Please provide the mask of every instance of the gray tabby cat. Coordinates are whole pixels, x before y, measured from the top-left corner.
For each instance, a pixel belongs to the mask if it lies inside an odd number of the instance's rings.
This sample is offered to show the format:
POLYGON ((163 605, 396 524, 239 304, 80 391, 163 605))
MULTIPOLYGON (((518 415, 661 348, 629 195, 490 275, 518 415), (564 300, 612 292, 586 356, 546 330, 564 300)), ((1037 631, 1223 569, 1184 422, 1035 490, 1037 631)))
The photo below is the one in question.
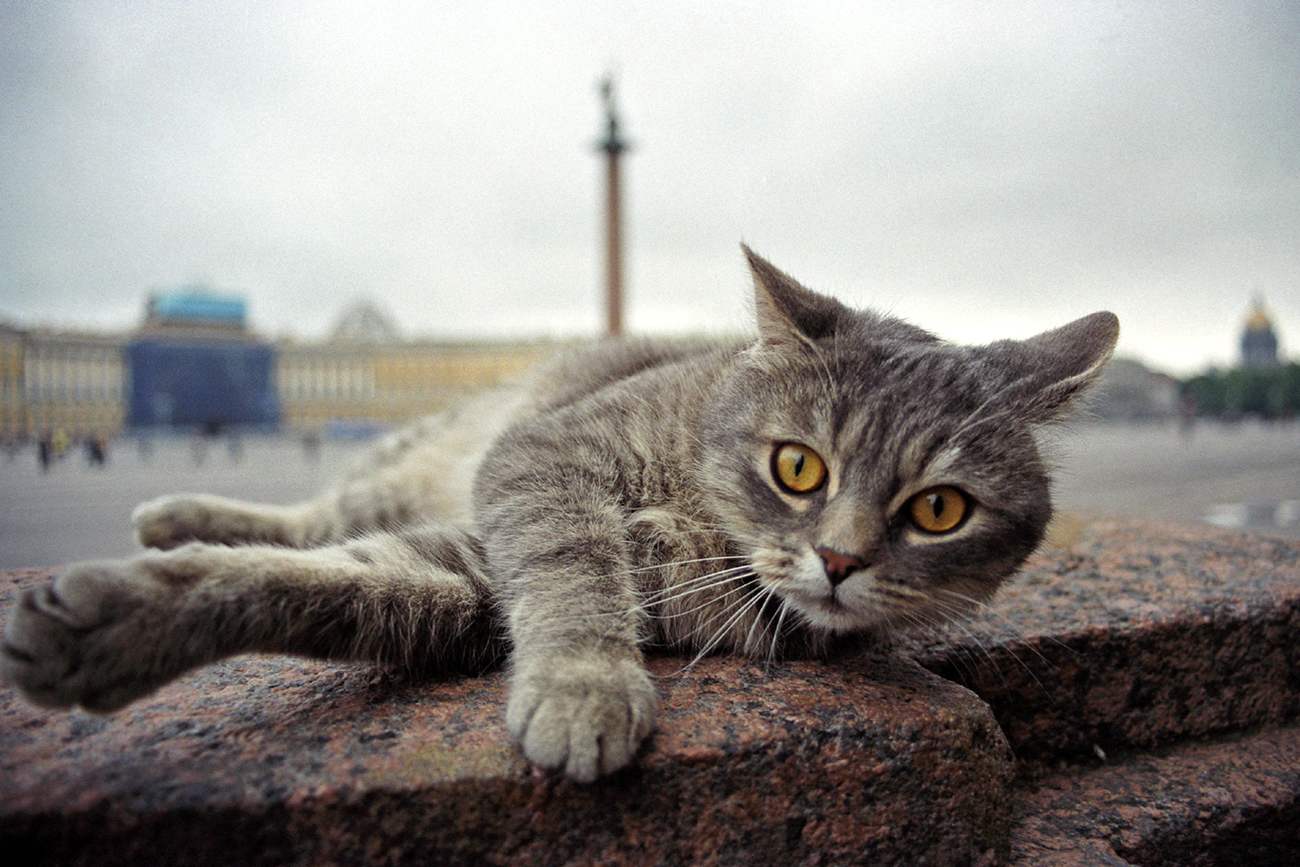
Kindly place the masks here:
POLYGON ((601 344, 564 356, 517 388, 496 391, 414 427, 380 448, 371 465, 319 499, 284 509, 203 496, 168 497, 142 505, 133 516, 139 538, 151 550, 129 560, 81 563, 22 595, 9 617, 0 664, 4 678, 37 704, 105 711, 120 707, 194 667, 249 650, 377 662, 416 672, 475 672, 510 659, 509 731, 530 761, 585 782, 628 765, 655 724, 656 695, 642 662, 643 647, 765 656, 823 654, 837 636, 881 632, 958 617, 989 597, 1039 544, 1051 513, 1048 476, 1035 444, 1035 429, 1056 419, 1098 374, 1118 338, 1116 317, 1100 312, 1026 341, 971 347, 950 345, 900 320, 849 308, 804 288, 746 248, 755 283, 758 340, 750 342, 633 342, 601 344))

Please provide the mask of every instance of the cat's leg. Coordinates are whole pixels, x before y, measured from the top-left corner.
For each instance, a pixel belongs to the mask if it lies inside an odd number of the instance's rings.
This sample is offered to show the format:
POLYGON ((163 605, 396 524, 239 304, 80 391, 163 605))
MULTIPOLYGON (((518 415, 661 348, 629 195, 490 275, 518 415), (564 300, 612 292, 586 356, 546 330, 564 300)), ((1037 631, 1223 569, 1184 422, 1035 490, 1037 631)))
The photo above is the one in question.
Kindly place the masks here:
POLYGON ((306 550, 257 545, 233 547, 192 543, 165 552, 151 551, 129 560, 78 563, 43 585, 25 590, 10 613, 0 654, 0 675, 36 703, 57 708, 77 704, 96 711, 112 710, 150 692, 189 669, 245 651, 281 652, 327 659, 372 661, 415 671, 473 671, 488 667, 505 653, 501 633, 488 593, 485 563, 478 542, 461 531, 439 525, 425 525, 306 550))
POLYGON ((345 529, 327 498, 289 506, 279 506, 253 503, 207 494, 184 494, 165 496, 140 504, 131 515, 138 541, 147 548, 171 549, 189 542, 205 542, 219 544, 263 543, 296 547, 306 547, 342 537, 345 529))
POLYGON ((368 532, 406 526, 416 521, 436 518, 447 523, 462 523, 469 510, 456 501, 469 499, 446 485, 415 483, 422 478, 422 468, 402 464, 373 470, 303 503, 285 506, 251 503, 208 494, 168 495, 139 505, 132 516, 137 538, 143 546, 167 550, 192 541, 226 544, 262 543, 295 547, 311 547, 350 538, 368 532))
POLYGON ((255 504, 215 496, 187 494, 163 497, 140 505, 133 516, 137 537, 145 547, 168 549, 193 541, 227 544, 261 543, 305 547, 340 541, 371 530, 390 529, 435 518, 449 525, 466 526, 471 519, 470 489, 475 469, 497 432, 511 423, 525 397, 519 389, 501 388, 485 392, 442 412, 407 425, 375 444, 364 461, 340 484, 308 502, 287 506, 255 504))
POLYGON ((298 547, 310 547, 335 542, 375 530, 391 529, 435 518, 447 524, 464 525, 470 518, 469 478, 484 446, 469 443, 467 433, 445 430, 446 425, 431 420, 411 427, 384 448, 377 448, 368 466, 361 468, 349 479, 313 499, 296 505, 280 506, 245 502, 212 495, 188 494, 166 496, 141 504, 132 515, 138 540, 147 548, 170 549, 192 541, 226 544, 262 543, 298 547), (471 462, 466 466, 454 465, 452 456, 471 462))
POLYGON ((647 619, 634 584, 624 514, 612 496, 600 489, 588 489, 582 474, 563 461, 530 463, 510 470, 504 460, 486 474, 491 491, 478 505, 486 551, 493 566, 493 591, 507 620, 512 650, 507 725, 528 760, 586 783, 628 765, 655 726, 657 698, 640 650, 647 619))

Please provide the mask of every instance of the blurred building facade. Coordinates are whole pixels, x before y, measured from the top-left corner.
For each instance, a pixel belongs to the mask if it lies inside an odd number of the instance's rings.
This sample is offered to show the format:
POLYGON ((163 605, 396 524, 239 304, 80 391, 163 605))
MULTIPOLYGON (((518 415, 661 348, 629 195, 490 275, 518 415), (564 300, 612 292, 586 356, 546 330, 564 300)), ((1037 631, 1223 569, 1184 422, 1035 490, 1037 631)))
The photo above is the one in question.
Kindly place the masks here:
POLYGON ((9 325, 0 324, 0 434, 25 427, 25 402, 23 392, 23 377, 25 333, 9 325))
POLYGON ((239 296, 221 295, 202 287, 189 287, 175 291, 150 295, 143 324, 125 348, 129 381, 127 422, 134 428, 201 427, 211 432, 230 426, 272 428, 280 423, 280 410, 274 386, 275 354, 271 345, 249 332, 246 303, 239 296))
POLYGON ((47 330, 26 330, 4 327, 0 329, 0 434, 6 438, 32 436, 55 430, 75 431, 86 434, 115 432, 123 426, 125 414, 126 373, 121 336, 47 330))
POLYGON ((1101 420, 1130 422, 1163 420, 1175 417, 1180 409, 1180 383, 1171 376, 1151 370, 1134 359, 1115 358, 1108 363, 1095 387, 1086 398, 1088 414, 1101 420))
POLYGON ((445 342, 404 340, 375 307, 349 309, 329 339, 320 342, 266 341, 250 331, 243 300, 193 288, 150 296, 143 323, 132 333, 94 334, 0 326, 0 438, 27 440, 55 430, 76 437, 116 434, 127 428, 187 430, 253 426, 317 433, 336 427, 364 429, 400 423, 446 407, 463 394, 519 377, 555 348, 550 342, 445 342))
POLYGON ((286 428, 311 432, 335 426, 358 428, 396 424, 443 409, 462 394, 519 377, 552 350, 548 343, 494 343, 406 341, 388 315, 375 304, 366 300, 346 307, 326 342, 302 345, 284 340, 277 345, 277 387, 286 428))

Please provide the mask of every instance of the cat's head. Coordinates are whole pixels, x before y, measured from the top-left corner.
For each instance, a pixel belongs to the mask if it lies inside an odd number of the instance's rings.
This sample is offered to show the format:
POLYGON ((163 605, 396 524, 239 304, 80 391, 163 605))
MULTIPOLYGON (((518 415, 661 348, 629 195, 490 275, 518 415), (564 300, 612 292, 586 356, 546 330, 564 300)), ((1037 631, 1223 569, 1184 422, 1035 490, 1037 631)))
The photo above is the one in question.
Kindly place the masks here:
POLYGON ((898 319, 853 309, 806 289, 746 248, 755 283, 759 340, 744 353, 707 414, 703 432, 704 480, 714 511, 744 547, 760 582, 815 628, 839 632, 929 623, 964 613, 991 595, 1040 543, 1051 514, 1048 474, 1036 444, 1036 430, 1058 419, 1097 376, 1114 349, 1119 324, 1113 313, 1097 313, 1030 339, 971 347, 949 344, 898 319))

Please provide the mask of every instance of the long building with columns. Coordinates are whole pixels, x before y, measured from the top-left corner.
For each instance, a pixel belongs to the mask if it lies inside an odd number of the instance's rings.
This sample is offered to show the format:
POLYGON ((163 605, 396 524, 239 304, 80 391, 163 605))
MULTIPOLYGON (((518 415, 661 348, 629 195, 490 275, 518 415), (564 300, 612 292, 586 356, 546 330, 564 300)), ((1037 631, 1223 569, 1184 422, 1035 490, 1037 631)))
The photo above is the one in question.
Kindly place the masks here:
POLYGON ((125 341, 121 335, 39 330, 22 330, 0 325, 0 435, 7 439, 28 437, 44 431, 62 430, 78 434, 102 433, 110 434, 121 429, 125 418, 126 371, 124 353, 125 341))
POLYGON ((520 376, 556 347, 550 342, 462 342, 401 339, 391 327, 354 328, 346 319, 329 339, 315 342, 267 341, 249 332, 242 300, 194 289, 151 296, 142 326, 132 332, 95 334, 42 328, 22 329, 0 324, 0 436, 7 440, 33 438, 60 430, 69 436, 114 435, 128 428, 185 429, 243 426, 317 433, 337 424, 366 428, 397 424, 445 407, 462 394, 520 376))

